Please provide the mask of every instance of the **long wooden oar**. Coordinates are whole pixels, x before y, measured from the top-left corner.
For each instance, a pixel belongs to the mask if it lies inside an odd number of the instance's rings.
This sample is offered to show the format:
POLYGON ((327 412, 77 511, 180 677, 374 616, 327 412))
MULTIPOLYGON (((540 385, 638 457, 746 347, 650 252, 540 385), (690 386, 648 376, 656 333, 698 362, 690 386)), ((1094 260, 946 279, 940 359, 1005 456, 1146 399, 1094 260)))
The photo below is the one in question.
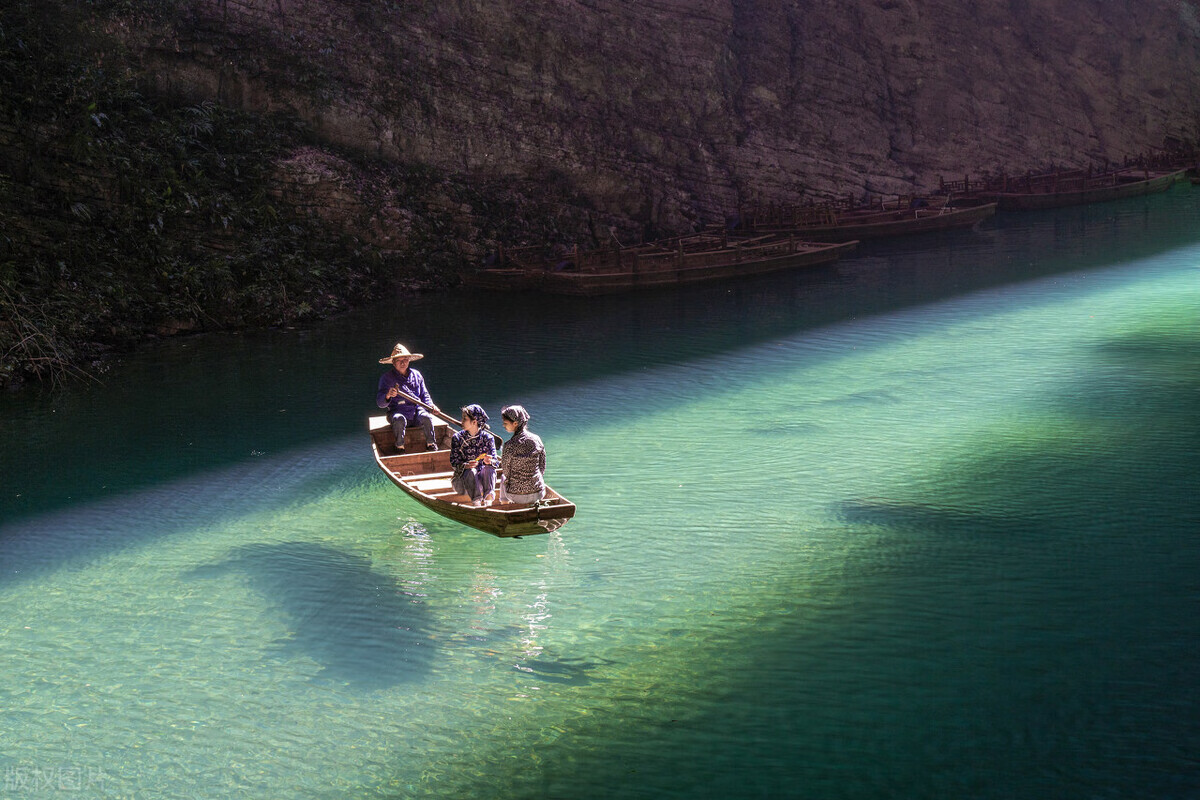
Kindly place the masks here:
MULTIPOLYGON (((438 409, 426 404, 415 397, 408 394, 397 387, 396 390, 398 395, 405 400, 418 406, 428 411, 443 420, 461 429, 462 428, 461 421, 455 419, 438 409)), ((503 444, 501 437, 489 428, 482 428, 494 438, 498 446, 503 444)))

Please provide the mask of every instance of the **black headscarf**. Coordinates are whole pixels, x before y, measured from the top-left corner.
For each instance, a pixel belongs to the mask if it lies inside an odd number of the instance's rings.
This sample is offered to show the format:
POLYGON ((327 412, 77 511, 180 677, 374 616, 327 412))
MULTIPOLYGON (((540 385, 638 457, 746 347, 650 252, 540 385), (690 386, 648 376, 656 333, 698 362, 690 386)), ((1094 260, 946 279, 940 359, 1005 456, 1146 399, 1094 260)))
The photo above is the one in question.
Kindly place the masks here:
POLYGON ((502 408, 502 417, 514 423, 518 430, 523 430, 531 417, 522 405, 510 405, 502 408))
POLYGON ((476 422, 482 428, 486 427, 489 417, 485 410, 479 404, 473 404, 462 408, 461 411, 463 416, 476 422))

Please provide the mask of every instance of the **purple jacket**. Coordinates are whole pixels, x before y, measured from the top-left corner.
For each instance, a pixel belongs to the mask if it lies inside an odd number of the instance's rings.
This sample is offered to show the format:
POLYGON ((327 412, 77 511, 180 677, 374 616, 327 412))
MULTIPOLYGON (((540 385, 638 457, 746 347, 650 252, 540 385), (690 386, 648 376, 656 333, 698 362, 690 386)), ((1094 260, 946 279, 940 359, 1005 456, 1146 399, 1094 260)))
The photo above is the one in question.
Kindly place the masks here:
POLYGON ((434 404, 426 388, 422 374, 411 366, 403 377, 392 367, 379 378, 376 401, 379 408, 388 408, 388 419, 393 419, 398 415, 402 415, 409 420, 420 408, 397 395, 389 400, 385 399, 387 393, 392 387, 396 387, 407 394, 429 405, 434 404))

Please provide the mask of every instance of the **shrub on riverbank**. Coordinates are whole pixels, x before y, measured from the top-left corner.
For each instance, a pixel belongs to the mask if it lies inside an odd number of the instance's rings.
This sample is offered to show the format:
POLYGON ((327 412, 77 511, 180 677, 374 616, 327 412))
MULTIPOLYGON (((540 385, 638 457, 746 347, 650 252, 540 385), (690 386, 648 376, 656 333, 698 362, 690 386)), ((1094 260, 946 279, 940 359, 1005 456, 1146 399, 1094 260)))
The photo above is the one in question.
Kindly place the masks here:
POLYGON ((52 8, 25 1, 0 9, 0 313, 0 385, 29 376, 57 378, 107 349, 126 345, 147 335, 220 327, 290 323, 326 313, 365 296, 383 282, 378 252, 351 235, 335 233, 323 220, 306 217, 270 193, 271 178, 280 157, 305 141, 305 129, 293 120, 253 115, 205 102, 188 104, 146 94, 118 49, 94 33, 95 21, 87 4, 52 8))

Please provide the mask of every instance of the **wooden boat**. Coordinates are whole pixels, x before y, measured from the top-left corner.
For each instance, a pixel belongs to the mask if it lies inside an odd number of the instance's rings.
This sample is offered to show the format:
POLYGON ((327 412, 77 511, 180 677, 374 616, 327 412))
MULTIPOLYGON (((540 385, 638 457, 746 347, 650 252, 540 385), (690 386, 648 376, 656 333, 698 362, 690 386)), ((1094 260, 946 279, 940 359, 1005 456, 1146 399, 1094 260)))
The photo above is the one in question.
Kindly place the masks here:
POLYGON ((795 237, 768 235, 739 239, 708 233, 630 247, 590 251, 574 251, 563 259, 523 259, 510 255, 502 267, 482 270, 473 277, 472 283, 483 288, 506 290, 533 290, 553 294, 590 296, 756 275, 832 262, 855 248, 858 242, 828 243, 802 240, 795 237))
POLYGON ((1132 168, 1123 168, 1102 173, 1080 170, 1063 171, 1015 178, 1001 177, 976 183, 977 188, 972 191, 968 179, 943 184, 944 189, 965 191, 973 198, 997 203, 998 210, 1037 210, 1106 201, 1163 192, 1177 181, 1184 179, 1184 170, 1160 171, 1132 168))
POLYGON ((749 214, 742 221, 748 230, 760 233, 788 234, 812 240, 834 242, 871 239, 950 230, 972 227, 995 214, 997 207, 996 202, 974 201, 946 202, 942 201, 902 208, 885 208, 839 209, 831 207, 809 206, 782 207, 773 214, 749 214))
POLYGON ((386 416, 373 416, 368 419, 375 461, 389 479, 406 494, 430 510, 469 527, 504 538, 519 538, 527 535, 548 533, 561 527, 576 514, 575 505, 547 486, 546 497, 537 505, 497 504, 486 507, 474 507, 465 495, 458 495, 451 485, 453 471, 450 465, 449 449, 452 433, 445 419, 435 420, 435 434, 439 449, 435 451, 425 451, 424 431, 410 428, 406 433, 405 454, 397 453, 392 430, 386 416))

